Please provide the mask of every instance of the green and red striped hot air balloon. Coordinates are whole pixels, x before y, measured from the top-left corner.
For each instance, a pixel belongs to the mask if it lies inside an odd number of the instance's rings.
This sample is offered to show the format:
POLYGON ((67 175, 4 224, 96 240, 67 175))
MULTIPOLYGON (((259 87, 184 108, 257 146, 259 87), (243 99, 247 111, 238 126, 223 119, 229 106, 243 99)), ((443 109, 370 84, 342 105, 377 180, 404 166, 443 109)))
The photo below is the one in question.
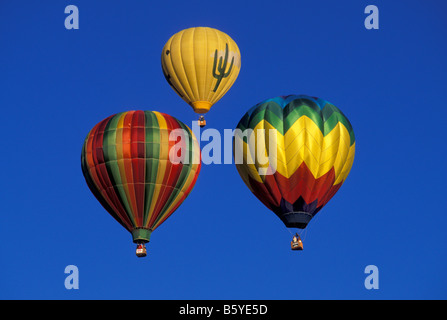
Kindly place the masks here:
POLYGON ((113 115, 98 123, 90 132, 84 142, 81 158, 82 170, 86 181, 93 194, 107 211, 126 229, 132 234, 133 240, 137 245, 137 256, 146 256, 144 243, 149 242, 151 233, 165 221, 179 206, 192 190, 196 181, 201 168, 200 159, 200 151, 198 143, 190 128, 175 118, 166 114, 153 111, 129 111, 113 115))
POLYGON ((276 214, 288 228, 304 229, 310 221, 335 194, 348 176, 353 163, 355 151, 355 137, 351 124, 339 109, 325 100, 304 95, 291 95, 266 100, 254 106, 244 115, 237 126, 234 139, 234 151, 237 169, 244 182, 259 200, 276 214), (259 153, 266 156, 267 162, 256 158, 259 153), (238 152, 242 154, 240 163, 236 160, 238 152))

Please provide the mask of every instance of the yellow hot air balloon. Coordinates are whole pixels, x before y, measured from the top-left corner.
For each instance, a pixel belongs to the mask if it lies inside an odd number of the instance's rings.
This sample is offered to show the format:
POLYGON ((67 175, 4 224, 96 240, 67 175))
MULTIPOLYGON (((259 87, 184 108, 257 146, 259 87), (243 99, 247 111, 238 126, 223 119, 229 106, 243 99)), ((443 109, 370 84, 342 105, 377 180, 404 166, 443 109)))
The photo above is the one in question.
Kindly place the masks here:
POLYGON ((183 30, 175 34, 168 40, 163 49, 161 59, 163 72, 167 81, 182 99, 192 106, 195 112, 199 114, 207 113, 213 104, 220 100, 233 84, 238 76, 241 66, 241 58, 239 48, 232 38, 223 32, 213 28, 205 27, 196 27, 183 30))

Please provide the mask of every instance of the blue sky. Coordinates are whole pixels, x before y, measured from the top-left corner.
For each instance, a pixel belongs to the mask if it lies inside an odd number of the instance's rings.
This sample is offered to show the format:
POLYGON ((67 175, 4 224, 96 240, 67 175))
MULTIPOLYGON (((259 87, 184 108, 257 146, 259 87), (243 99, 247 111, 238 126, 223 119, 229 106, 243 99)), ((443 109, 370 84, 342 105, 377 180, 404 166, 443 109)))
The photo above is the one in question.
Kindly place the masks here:
POLYGON ((0 2, 0 104, 3 117, 0 162, 2 170, 0 229, 0 299, 443 299, 447 298, 446 192, 447 187, 445 133, 447 110, 442 102, 446 91, 447 26, 444 14, 447 8, 443 1, 280 1, 33 1, 0 2), (177 31, 194 26, 210 26, 228 33, 238 43, 242 58, 241 72, 234 85, 207 115, 208 128, 233 129, 245 112, 257 102, 280 95, 306 94, 323 98, 338 106, 352 122, 356 137, 356 156, 350 176, 337 194, 309 225, 302 253, 291 252, 289 244, 290 234, 281 221, 255 198, 241 180, 234 165, 203 165, 194 190, 178 210, 152 235, 147 259, 138 259, 129 233, 108 215, 89 191, 81 172, 80 153, 85 136, 96 123, 116 112, 139 109, 165 112, 190 125, 197 117, 166 83, 161 70, 160 55, 164 43, 177 31), (379 7, 380 30, 366 30, 364 9, 369 3, 379 7), (78 5, 80 18, 79 30, 66 30, 64 8, 71 4, 78 5), (76 265, 79 270, 79 290, 67 290, 64 286, 66 265, 76 265), (367 265, 376 265, 379 270, 379 290, 367 290, 364 285, 367 265))

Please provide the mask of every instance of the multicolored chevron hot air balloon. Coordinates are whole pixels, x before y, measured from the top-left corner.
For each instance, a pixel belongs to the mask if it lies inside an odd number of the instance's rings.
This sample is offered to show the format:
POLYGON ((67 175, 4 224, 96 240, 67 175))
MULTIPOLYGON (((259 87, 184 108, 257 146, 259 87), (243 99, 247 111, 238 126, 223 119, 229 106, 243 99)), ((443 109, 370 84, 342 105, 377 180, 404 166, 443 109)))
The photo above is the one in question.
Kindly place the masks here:
POLYGON ((200 160, 200 151, 198 143, 190 128, 175 118, 163 113, 147 111, 129 111, 113 115, 98 123, 90 132, 84 142, 81 158, 82 170, 86 181, 91 191, 106 210, 125 228, 132 234, 134 242, 138 244, 137 249, 137 256, 146 256, 144 243, 149 242, 151 233, 158 227, 174 212, 193 189, 201 167, 200 160))
POLYGON ((192 107, 196 113, 202 114, 207 113, 214 104, 221 99, 234 83, 239 73, 241 66, 241 55, 238 47, 232 38, 225 33, 216 29, 207 27, 196 27, 183 30, 175 34, 168 40, 163 49, 161 59, 163 74, 170 85, 180 97, 192 107))
POLYGON ((353 164, 355 149, 355 137, 351 124, 339 109, 325 100, 304 95, 292 95, 265 100, 252 108, 241 119, 235 132, 234 151, 237 170, 245 183, 255 196, 278 216, 288 228, 304 229, 321 208, 330 200, 339 189, 347 177, 353 164), (266 163, 255 158, 259 151, 268 156, 266 163), (241 162, 237 163, 237 151, 242 153, 241 162), (272 131, 276 136, 275 141, 271 141, 272 131), (250 128, 253 135, 247 134, 250 128))

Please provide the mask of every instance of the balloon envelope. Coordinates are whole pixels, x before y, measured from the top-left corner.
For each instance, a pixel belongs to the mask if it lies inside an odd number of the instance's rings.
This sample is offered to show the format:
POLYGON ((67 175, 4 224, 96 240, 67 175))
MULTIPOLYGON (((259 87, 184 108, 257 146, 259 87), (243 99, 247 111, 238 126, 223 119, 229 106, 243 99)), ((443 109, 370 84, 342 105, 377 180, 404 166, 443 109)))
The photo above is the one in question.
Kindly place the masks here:
POLYGON ((91 191, 107 211, 125 228, 132 233, 134 242, 148 242, 152 231, 162 224, 178 207, 192 190, 200 170, 200 151, 197 140, 191 130, 180 121, 166 114, 148 111, 128 111, 111 116, 100 122, 91 130, 84 142, 81 158, 82 170, 86 181, 91 191), (170 140, 170 134, 177 129, 181 136, 170 140))
POLYGON ((351 124, 339 109, 325 100, 304 95, 293 95, 266 100, 251 108, 242 118, 236 128, 233 146, 237 170, 245 183, 255 196, 277 215, 287 227, 305 228, 318 211, 330 200, 339 189, 347 177, 353 164, 355 149, 355 137, 351 124), (258 154, 268 155, 267 161, 260 161, 258 154), (242 155, 238 164, 237 154, 242 155), (252 130, 253 137, 246 134, 252 130))
POLYGON ((195 112, 200 114, 208 112, 211 106, 221 99, 224 94, 228 91, 235 81, 239 73, 241 65, 241 58, 239 48, 232 38, 223 32, 216 29, 205 27, 197 27, 183 30, 175 34, 168 40, 163 49, 161 57, 162 69, 166 79, 171 86, 182 99, 192 106, 195 112))

